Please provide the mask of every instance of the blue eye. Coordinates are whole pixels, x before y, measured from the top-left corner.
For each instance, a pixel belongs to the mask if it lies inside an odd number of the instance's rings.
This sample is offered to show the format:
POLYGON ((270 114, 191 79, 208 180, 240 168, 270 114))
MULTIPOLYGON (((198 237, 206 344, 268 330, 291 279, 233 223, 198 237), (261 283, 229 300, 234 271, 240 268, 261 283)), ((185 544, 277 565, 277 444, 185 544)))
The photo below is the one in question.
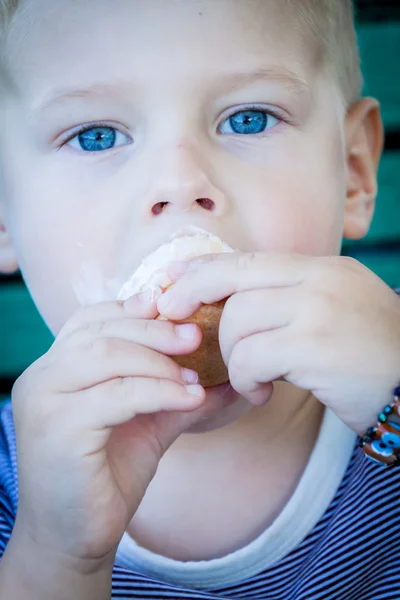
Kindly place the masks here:
POLYGON ((118 146, 130 143, 130 138, 126 135, 112 127, 108 126, 95 126, 86 129, 77 134, 66 143, 72 147, 88 152, 98 152, 108 150, 118 146))
POLYGON ((251 135, 259 134, 275 126, 280 121, 276 116, 265 110, 259 110, 251 109, 238 112, 233 115, 222 124, 220 131, 226 134, 253 134, 251 135))

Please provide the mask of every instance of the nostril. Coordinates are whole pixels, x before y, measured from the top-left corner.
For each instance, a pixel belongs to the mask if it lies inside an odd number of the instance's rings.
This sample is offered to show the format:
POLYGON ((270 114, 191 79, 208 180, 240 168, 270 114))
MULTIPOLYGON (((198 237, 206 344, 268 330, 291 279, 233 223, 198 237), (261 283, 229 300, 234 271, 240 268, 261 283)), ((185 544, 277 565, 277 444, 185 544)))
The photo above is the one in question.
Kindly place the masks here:
POLYGON ((211 199, 207 198, 201 198, 196 200, 196 202, 203 208, 211 211, 214 209, 215 205, 215 204, 211 199))
MULTIPOLYGON (((215 205, 214 201, 208 198, 200 198, 196 200, 197 204, 206 210, 212 211, 215 207, 215 205)), ((154 215, 158 215, 162 213, 167 205, 170 203, 168 202, 157 202, 152 208, 152 212, 154 215)))
POLYGON ((161 213, 164 209, 168 202, 159 202, 153 206, 152 211, 154 215, 157 215, 161 213))

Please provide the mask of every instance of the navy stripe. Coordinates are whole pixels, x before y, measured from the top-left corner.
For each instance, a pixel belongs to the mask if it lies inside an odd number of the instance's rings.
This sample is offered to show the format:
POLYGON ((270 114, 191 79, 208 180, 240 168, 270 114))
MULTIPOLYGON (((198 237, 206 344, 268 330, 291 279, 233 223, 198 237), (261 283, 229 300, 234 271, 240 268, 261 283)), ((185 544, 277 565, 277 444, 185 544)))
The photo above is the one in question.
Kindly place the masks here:
MULTIPOLYGON (((116 566, 113 575, 113 599, 144 599, 148 600, 177 599, 206 600, 251 598, 261 600, 367 600, 400 599, 400 542, 399 509, 400 469, 383 469, 368 462, 359 448, 355 446, 345 474, 336 494, 322 518, 301 544, 277 564, 263 572, 237 585, 214 590, 200 591, 168 584, 116 566)), ((0 429, 0 557, 4 551, 11 534, 15 517, 16 471, 15 438, 10 404, 1 410, 0 429)))

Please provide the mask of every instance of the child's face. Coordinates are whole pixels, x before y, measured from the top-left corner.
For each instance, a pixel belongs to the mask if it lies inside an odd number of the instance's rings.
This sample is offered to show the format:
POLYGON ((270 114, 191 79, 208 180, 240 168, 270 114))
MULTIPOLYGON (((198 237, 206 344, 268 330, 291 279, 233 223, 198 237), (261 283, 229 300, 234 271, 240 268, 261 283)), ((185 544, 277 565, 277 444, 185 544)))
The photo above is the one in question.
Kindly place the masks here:
POLYGON ((279 2, 259 2, 252 0, 193 0, 188 2, 168 0, 33 0, 26 4, 25 24, 12 34, 12 68, 21 95, 9 102, 1 123, 1 155, 5 218, 23 274, 41 313, 55 335, 79 305, 73 286, 83 268, 96 264, 103 279, 115 279, 121 284, 136 269, 142 257, 168 239, 177 228, 193 223, 220 236, 230 245, 243 250, 290 251, 313 255, 338 254, 342 240, 346 191, 346 165, 343 135, 344 112, 334 85, 313 67, 311 50, 279 14, 279 2), (102 128, 72 139, 81 126, 95 126, 102 128), (107 148, 96 152, 87 153, 83 148, 107 148), (276 114, 265 116, 262 109, 276 114))

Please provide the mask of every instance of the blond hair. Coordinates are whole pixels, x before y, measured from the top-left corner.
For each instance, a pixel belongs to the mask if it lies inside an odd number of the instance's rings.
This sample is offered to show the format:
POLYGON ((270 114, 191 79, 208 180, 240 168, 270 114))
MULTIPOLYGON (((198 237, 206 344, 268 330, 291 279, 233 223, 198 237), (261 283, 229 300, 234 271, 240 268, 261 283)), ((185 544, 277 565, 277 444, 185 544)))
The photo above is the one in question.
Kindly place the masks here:
POLYGON ((318 59, 319 64, 324 66, 332 73, 338 84, 344 103, 348 107, 361 97, 364 83, 361 68, 360 55, 355 24, 353 0, 284 0, 288 13, 297 26, 311 36, 318 59))
MULTIPOLYGON (((310 38, 314 45, 319 64, 327 68, 334 77, 338 85, 344 104, 346 108, 359 99, 362 93, 363 81, 360 64, 360 58, 354 22, 353 0, 279 0, 280 5, 290 17, 297 30, 301 29, 310 38)), ((7 76, 4 57, 7 27, 14 17, 21 0, 0 0, 0 80, 7 76)))

